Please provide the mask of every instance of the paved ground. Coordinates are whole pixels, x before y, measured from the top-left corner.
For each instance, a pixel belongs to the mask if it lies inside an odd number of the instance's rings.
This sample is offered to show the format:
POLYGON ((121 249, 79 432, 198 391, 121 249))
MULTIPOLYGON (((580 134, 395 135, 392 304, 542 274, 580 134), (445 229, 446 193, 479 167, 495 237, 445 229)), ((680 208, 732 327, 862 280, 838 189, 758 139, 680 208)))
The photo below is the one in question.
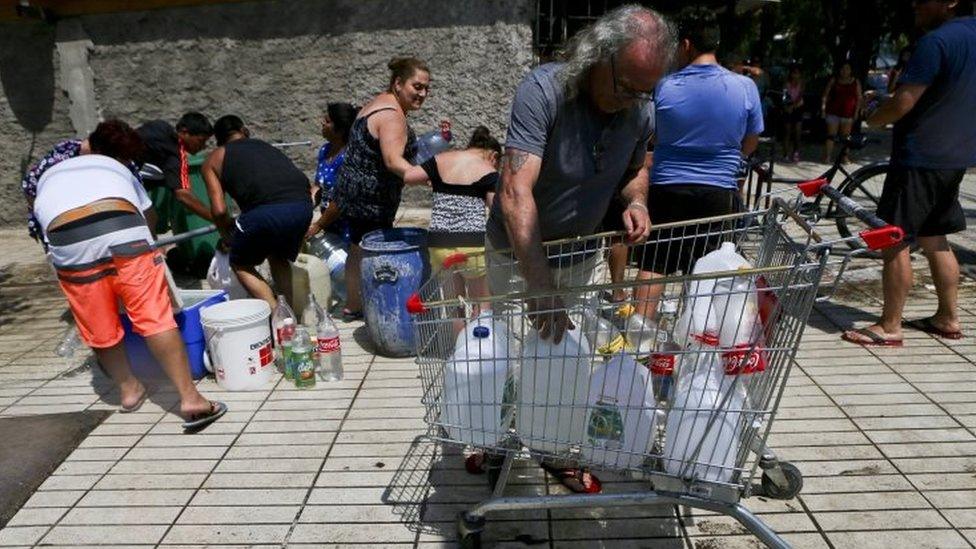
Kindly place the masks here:
MULTIPOLYGON (((453 546, 455 512, 488 495, 482 478, 466 475, 458 459, 425 442, 417 367, 409 360, 387 359, 370 355, 360 324, 342 325, 346 380, 301 392, 280 381, 259 392, 221 393, 212 381, 200 382, 206 393, 228 401, 232 412, 201 435, 183 436, 164 385, 139 413, 111 416, 73 452, 0 533, 0 546, 115 546, 142 547, 386 545, 453 546)), ((976 324, 976 284, 966 279, 961 296, 964 327, 971 337, 953 344, 913 332, 905 349, 868 351, 838 341, 839 328, 870 319, 879 310, 877 262, 862 260, 855 265, 854 283, 846 285, 833 303, 816 307, 774 429, 772 444, 803 471, 807 484, 801 497, 787 503, 751 498, 747 505, 797 547, 976 547, 976 324)), ((67 361, 52 353, 62 333, 64 305, 35 246, 18 231, 1 231, 0 240, 0 417, 115 408, 117 398, 108 382, 91 371, 83 353, 67 361)), ((500 515, 491 520, 485 536, 500 546, 605 547, 754 547, 756 542, 728 519, 702 513, 676 518, 672 509, 593 510, 584 512, 535 512, 500 515)), ((532 467, 519 468, 508 493, 555 493, 561 491, 532 467)), ((920 316, 935 308, 930 279, 919 275, 908 316, 920 316)), ((963 196, 971 224, 976 222, 976 176, 967 177, 963 196)), ((976 250, 976 230, 954 239, 965 251, 976 250)), ((608 482, 608 492, 641 488, 637 482, 608 482)), ((791 171, 815 174, 822 167, 804 163, 791 171)))

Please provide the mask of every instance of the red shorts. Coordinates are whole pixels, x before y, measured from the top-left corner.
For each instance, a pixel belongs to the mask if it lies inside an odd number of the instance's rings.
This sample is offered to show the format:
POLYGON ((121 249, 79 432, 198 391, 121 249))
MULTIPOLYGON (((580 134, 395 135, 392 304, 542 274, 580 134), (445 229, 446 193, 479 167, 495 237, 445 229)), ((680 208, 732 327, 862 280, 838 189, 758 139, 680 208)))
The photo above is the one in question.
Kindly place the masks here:
POLYGON ((57 273, 60 286, 68 301, 82 339, 91 348, 105 348, 114 346, 122 340, 124 333, 119 314, 119 302, 123 306, 137 334, 144 336, 151 336, 177 327, 172 311, 163 257, 158 251, 154 250, 131 256, 115 256, 95 266, 81 270, 58 268, 57 273))

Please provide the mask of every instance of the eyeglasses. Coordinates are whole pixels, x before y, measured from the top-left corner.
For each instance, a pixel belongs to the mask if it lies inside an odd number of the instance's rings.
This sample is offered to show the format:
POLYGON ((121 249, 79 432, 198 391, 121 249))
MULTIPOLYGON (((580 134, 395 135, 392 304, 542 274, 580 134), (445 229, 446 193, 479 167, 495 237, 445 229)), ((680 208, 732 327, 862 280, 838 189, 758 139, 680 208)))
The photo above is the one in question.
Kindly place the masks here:
POLYGON ((620 97, 637 101, 649 101, 653 100, 653 92, 640 91, 632 88, 618 81, 615 65, 615 54, 611 54, 610 61, 611 74, 614 94, 620 97))

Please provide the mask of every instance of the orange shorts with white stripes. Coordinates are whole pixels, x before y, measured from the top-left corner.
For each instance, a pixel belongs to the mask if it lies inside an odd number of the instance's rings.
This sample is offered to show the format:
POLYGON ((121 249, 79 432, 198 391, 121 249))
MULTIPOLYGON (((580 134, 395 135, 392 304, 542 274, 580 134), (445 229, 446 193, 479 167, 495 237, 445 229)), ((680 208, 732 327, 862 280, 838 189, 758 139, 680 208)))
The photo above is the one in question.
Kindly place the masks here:
POLYGON ((121 304, 132 323, 134 332, 143 336, 151 336, 177 327, 172 311, 172 306, 165 274, 164 258, 158 251, 152 250, 133 255, 115 255, 85 269, 57 268, 57 274, 60 286, 68 301, 82 340, 91 348, 105 348, 114 346, 122 340, 124 333, 119 314, 121 304))

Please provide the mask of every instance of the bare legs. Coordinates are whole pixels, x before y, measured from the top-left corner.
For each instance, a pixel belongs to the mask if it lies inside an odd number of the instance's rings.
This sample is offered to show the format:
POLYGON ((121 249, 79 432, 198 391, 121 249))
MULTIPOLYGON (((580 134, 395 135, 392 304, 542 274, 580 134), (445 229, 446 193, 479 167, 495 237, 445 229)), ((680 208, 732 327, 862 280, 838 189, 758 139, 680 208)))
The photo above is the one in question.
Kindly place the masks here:
MULTIPOLYGON (((210 411, 210 403, 198 391, 191 378, 185 347, 178 330, 174 328, 145 338, 148 348, 159 363, 179 394, 180 400, 180 414, 185 418, 195 414, 210 411)), ((120 389, 122 405, 126 407, 133 405, 137 402, 145 390, 141 382, 133 375, 123 347, 123 342, 108 348, 95 349, 99 362, 120 389)))
POLYGON ((361 282, 361 269, 362 251, 359 245, 350 245, 345 271, 345 278, 347 294, 347 298, 345 307, 348 312, 355 313, 359 313, 362 309, 361 282))
MULTIPOLYGON (((865 328, 887 339, 898 340, 903 338, 902 329, 903 311, 913 284, 913 275, 909 249, 907 245, 883 251, 883 286, 884 304, 881 318, 878 323, 865 328)), ((959 269, 957 258, 949 246, 945 236, 919 237, 918 241, 929 263, 938 296, 938 309, 931 319, 933 325, 941 330, 949 332, 958 331, 960 327, 957 308, 959 269)), ((862 342, 870 342, 867 337, 852 331, 847 332, 848 336, 862 342)))

